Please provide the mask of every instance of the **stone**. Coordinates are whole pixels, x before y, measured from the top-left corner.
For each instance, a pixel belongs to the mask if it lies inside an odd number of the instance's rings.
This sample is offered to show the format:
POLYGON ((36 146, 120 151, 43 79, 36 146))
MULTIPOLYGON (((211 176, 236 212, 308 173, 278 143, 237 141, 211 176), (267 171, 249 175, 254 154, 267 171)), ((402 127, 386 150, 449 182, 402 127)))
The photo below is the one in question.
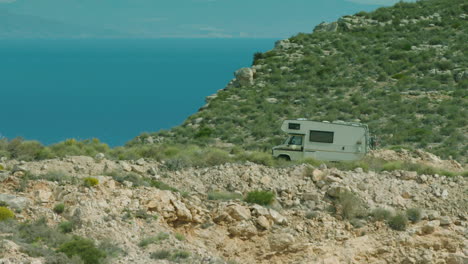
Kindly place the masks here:
POLYGON ((468 263, 468 257, 462 256, 464 255, 454 254, 453 253, 449 255, 446 260, 446 264, 464 264, 468 263))
POLYGON ((425 224, 421 229, 422 234, 426 235, 429 234, 433 233, 440 224, 440 222, 436 220, 435 221, 431 221, 425 224))
POLYGON ((252 215, 257 216, 269 216, 270 214, 267 208, 263 207, 264 206, 257 205, 255 204, 250 207, 252 214, 252 215))
POLYGON ((228 227, 228 231, 231 236, 239 237, 242 239, 247 239, 252 237, 256 235, 257 234, 257 230, 255 226, 249 221, 241 221, 232 226, 228 227))
POLYGON ((315 182, 319 182, 317 181, 323 180, 323 179, 325 175, 325 174, 322 170, 316 169, 315 168, 312 172, 312 180, 315 182))
POLYGON ((416 180, 417 176, 418 176, 417 172, 413 171, 401 171, 401 179, 404 180, 416 180))
POLYGON ((241 86, 246 86, 253 85, 254 83, 253 79, 254 73, 252 69, 250 68, 242 68, 238 70, 234 73, 234 74, 236 78, 236 82, 241 86))
POLYGON ((232 204, 227 206, 226 211, 233 219, 240 221, 245 220, 249 220, 251 217, 251 213, 249 209, 243 206, 236 204, 232 204))
POLYGON ((274 98, 266 98, 266 101, 270 103, 274 104, 278 103, 278 99, 274 98))
POLYGON ((330 23, 322 22, 314 28, 313 32, 336 32, 338 29, 338 24, 339 23, 335 22, 330 23))
POLYGON ((5 172, 0 172, 0 182, 4 181, 5 180, 9 177, 9 173, 5 172))
POLYGON ((318 193, 308 192, 309 193, 305 193, 302 195, 302 199, 305 201, 311 201, 318 202, 320 199, 320 195, 318 193))
POLYGON ((256 223, 262 228, 266 230, 269 230, 271 227, 271 225, 267 218, 264 216, 262 215, 257 218, 256 223))
POLYGON ((439 218, 440 222, 440 225, 443 226, 447 226, 452 224, 452 221, 450 217, 448 216, 443 216, 439 218))
POLYGON ((447 199, 449 195, 448 191, 445 189, 443 191, 442 189, 441 195, 440 195, 442 199, 447 199))
POLYGON ((29 198, 17 196, 9 194, 0 194, 0 202, 3 202, 7 204, 10 208, 22 211, 23 210, 27 207, 28 207, 31 202, 29 198))
POLYGON ((269 209, 269 214, 272 220, 277 224, 282 225, 286 225, 287 223, 287 219, 279 213, 276 211, 272 209, 269 209))
POLYGON ((51 197, 52 197, 52 192, 48 190, 38 190, 35 192, 35 196, 37 200, 41 203, 45 203, 49 202, 51 197))
POLYGON ((132 170, 132 168, 127 162, 121 161, 120 164, 123 170, 127 172, 131 172, 132 170))
POLYGON ((274 234, 269 237, 269 243, 271 251, 275 251, 279 252, 287 250, 289 248, 294 245, 295 241, 294 236, 288 233, 282 233, 280 234, 274 234))
POLYGON ((347 189, 346 188, 342 186, 334 185, 335 186, 331 186, 327 191, 327 195, 331 196, 329 197, 337 198, 343 193, 347 191, 347 189))
POLYGON ((95 155, 95 160, 97 161, 101 161, 105 159, 105 154, 101 153, 99 153, 95 155))
POLYGON ((145 160, 143 159, 145 158, 141 158, 137 160, 136 163, 138 165, 142 166, 146 164, 145 160))

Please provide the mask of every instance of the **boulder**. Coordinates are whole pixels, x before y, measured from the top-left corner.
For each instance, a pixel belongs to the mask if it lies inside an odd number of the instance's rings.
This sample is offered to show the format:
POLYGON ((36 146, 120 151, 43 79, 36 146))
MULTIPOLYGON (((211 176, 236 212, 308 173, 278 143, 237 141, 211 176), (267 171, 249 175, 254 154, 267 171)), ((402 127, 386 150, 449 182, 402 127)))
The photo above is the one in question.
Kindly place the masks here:
POLYGON ((226 211, 233 219, 240 221, 245 220, 249 220, 251 217, 251 213, 249 209, 243 206, 236 204, 232 204, 227 206, 226 211))
POLYGON ((257 230, 255 226, 249 221, 241 221, 232 226, 228 227, 228 231, 231 236, 239 237, 242 239, 247 239, 252 237, 256 235, 257 234, 257 230))
POLYGON ((437 221, 431 221, 425 224, 421 229, 422 234, 424 234, 424 235, 433 233, 440 224, 440 222, 436 220, 437 221))
POLYGON ((338 29, 338 24, 339 23, 335 22, 330 23, 322 22, 314 28, 313 32, 336 32, 338 29))
POLYGON ((0 194, 0 202, 3 202, 7 204, 10 208, 18 210, 23 210, 31 203, 30 199, 26 198, 27 197, 22 197, 9 194, 0 194))
POLYGON ((271 219, 276 223, 274 224, 285 225, 287 224, 287 219, 279 213, 276 211, 272 209, 269 209, 269 215, 271 219))
POLYGON ((253 85, 254 83, 253 79, 254 73, 252 69, 250 68, 242 68, 238 70, 234 73, 237 83, 241 86, 246 86, 253 85))
POLYGON ((123 170, 127 172, 131 172, 132 171, 132 167, 127 163, 123 161, 121 161, 120 164, 123 170))
POLYGON ((440 225, 443 226, 447 226, 452 224, 452 221, 450 217, 448 216, 443 216, 439 218, 440 222, 440 225))
POLYGON ((262 228, 266 230, 269 230, 271 227, 270 221, 268 221, 268 219, 264 216, 259 216, 256 221, 257 224, 262 228))
POLYGON ((105 159, 105 154, 101 153, 99 153, 95 155, 95 160, 97 161, 101 161, 105 159))
POLYGON ((283 234, 274 234, 269 237, 270 250, 274 251, 284 251, 294 245, 295 241, 294 237, 290 234, 286 233, 281 233, 283 234))

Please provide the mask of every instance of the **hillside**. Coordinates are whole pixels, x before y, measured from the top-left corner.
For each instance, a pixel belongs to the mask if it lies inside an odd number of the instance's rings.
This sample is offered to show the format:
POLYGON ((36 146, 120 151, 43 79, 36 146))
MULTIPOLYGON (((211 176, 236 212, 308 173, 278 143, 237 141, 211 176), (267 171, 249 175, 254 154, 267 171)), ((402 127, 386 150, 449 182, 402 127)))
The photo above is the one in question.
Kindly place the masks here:
MULTIPOLYGON (((466 200, 467 178, 460 176, 447 177, 434 174, 422 174, 401 170, 378 172, 361 169, 343 170, 305 164, 279 168, 268 167, 251 163, 241 164, 230 163, 208 168, 191 168, 174 171, 168 170, 166 164, 142 159, 135 161, 115 161, 100 157, 73 156, 65 158, 31 162, 9 160, 0 162, 0 263, 75 264, 136 263, 200 263, 223 264, 250 263, 374 263, 434 263, 463 264, 468 260, 466 240, 468 204, 466 200), (270 198, 254 194, 259 189, 270 198)), ((449 166, 453 162, 440 160, 429 155, 422 161, 449 166)), ((375 154, 389 158, 391 153, 385 152, 375 154)))
MULTIPOLYGON (((283 141, 284 137, 279 128, 283 119, 304 118, 315 120, 329 120, 360 121, 368 124, 371 130, 379 139, 381 146, 405 146, 409 148, 421 148, 444 157, 466 161, 467 154, 468 78, 468 4, 462 0, 427 0, 414 3, 399 3, 392 7, 379 9, 370 13, 363 12, 350 16, 344 16, 336 22, 319 24, 312 33, 303 33, 286 40, 278 41, 274 49, 265 53, 256 53, 252 67, 241 69, 235 73, 236 77, 223 89, 207 98, 207 104, 177 128, 152 134, 152 139, 174 143, 216 144, 229 143, 249 149, 260 149, 267 150, 283 141)), ((130 145, 146 142, 149 135, 145 134, 128 144, 130 145)))

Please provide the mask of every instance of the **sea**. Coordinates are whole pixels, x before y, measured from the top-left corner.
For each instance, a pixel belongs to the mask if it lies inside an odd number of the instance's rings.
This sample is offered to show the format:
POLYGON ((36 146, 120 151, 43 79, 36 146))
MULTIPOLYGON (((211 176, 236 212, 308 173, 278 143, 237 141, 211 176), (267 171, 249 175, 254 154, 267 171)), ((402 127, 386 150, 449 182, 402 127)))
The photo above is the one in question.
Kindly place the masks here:
POLYGON ((97 138, 111 146, 121 146, 143 132, 153 132, 179 125, 189 116, 197 112, 199 108, 205 104, 205 97, 225 87, 233 77, 233 72, 239 68, 251 66, 254 52, 266 52, 274 47, 275 39, 157 39, 147 40, 135 39, 127 40, 117 39, 108 40, 76 39, 74 40, 0 40, 0 138, 9 138, 22 137, 28 140, 37 140, 46 145, 56 143, 70 138, 83 139, 97 138))

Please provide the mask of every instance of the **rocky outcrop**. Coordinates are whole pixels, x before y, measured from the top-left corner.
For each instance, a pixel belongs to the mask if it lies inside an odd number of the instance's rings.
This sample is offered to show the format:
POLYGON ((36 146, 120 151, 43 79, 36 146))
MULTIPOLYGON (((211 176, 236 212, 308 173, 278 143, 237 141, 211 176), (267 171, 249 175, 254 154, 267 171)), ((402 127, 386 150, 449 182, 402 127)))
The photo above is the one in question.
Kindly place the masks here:
POLYGON ((234 73, 235 77, 235 83, 239 86, 250 86, 254 84, 254 71, 250 68, 241 68, 234 73))

